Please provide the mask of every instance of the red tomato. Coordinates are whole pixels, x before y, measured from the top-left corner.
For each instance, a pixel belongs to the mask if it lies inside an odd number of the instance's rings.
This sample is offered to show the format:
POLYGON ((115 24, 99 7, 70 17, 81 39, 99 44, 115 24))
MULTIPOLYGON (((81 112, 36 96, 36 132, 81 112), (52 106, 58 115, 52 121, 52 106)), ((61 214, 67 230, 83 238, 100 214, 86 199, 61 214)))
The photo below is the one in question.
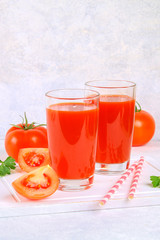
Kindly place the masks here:
POLYGON ((47 132, 46 128, 41 126, 42 124, 35 126, 35 123, 28 124, 28 122, 25 114, 25 123, 15 125, 8 130, 5 137, 5 148, 8 155, 12 157, 17 161, 18 159, 18 153, 21 148, 48 148, 47 132))
POLYGON ((33 199, 35 200, 44 198, 49 196, 53 194, 57 189, 59 185, 59 180, 57 175, 55 171, 48 165, 46 166, 40 167, 33 171, 29 173, 25 174, 17 179, 12 183, 12 185, 17 192, 21 195, 29 199, 33 199))
POLYGON ((37 167, 48 165, 48 163, 51 167, 51 161, 48 148, 24 148, 19 150, 18 159, 18 163, 21 169, 27 172, 34 171, 32 170, 39 168, 37 167))
MULTIPOLYGON (((152 138, 154 134, 155 130, 155 121, 151 114, 143 110, 142 111, 140 106, 140 110, 139 110, 135 112, 135 119, 134 128, 133 139, 132 146, 140 146, 145 144, 149 142, 152 138)), ((137 108, 135 109, 137 110, 137 108)))

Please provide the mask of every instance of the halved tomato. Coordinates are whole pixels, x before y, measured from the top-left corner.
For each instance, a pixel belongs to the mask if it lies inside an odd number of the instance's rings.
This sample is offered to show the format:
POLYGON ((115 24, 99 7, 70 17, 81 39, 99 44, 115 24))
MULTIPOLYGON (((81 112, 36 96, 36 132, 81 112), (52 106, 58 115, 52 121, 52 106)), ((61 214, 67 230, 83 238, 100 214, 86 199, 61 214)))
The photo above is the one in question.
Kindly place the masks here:
POLYGON ((32 170, 39 168, 37 167, 48 165, 48 163, 51 167, 51 161, 48 148, 23 148, 19 150, 18 159, 18 163, 21 169, 27 172, 34 171, 32 170))
POLYGON ((40 167, 37 169, 29 173, 27 173, 15 180, 12 184, 12 185, 17 192, 21 195, 29 199, 31 199, 35 200, 44 198, 49 196, 53 194, 57 189, 59 185, 59 180, 57 175, 55 171, 48 165, 46 166, 40 167))

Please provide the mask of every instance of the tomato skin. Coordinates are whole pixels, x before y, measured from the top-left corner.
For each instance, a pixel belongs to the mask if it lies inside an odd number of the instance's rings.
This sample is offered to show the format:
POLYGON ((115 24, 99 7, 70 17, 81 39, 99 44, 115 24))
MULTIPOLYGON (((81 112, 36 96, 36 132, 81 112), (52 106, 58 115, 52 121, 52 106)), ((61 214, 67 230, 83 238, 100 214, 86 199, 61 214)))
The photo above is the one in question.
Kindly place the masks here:
MULTIPOLYGON (((47 132, 46 128, 42 127, 37 127, 33 129, 23 130, 25 129, 20 129, 15 127, 11 127, 6 134, 5 139, 5 148, 8 155, 12 157, 17 161, 18 159, 18 153, 21 148, 48 148, 47 132)), ((23 125, 19 124, 17 125, 21 126, 23 125)))
POLYGON ((58 189, 59 184, 59 180, 57 175, 55 171, 48 165, 46 166, 40 167, 37 169, 29 173, 23 175, 17 179, 13 182, 12 183, 13 188, 22 196, 32 200, 37 200, 42 199, 51 195, 58 189), (47 185, 46 182, 46 181, 49 181, 47 185), (26 183, 27 180, 27 185, 26 183), (29 182, 30 180, 30 184, 29 182))
POLYGON ((155 121, 151 114, 143 110, 142 110, 138 112, 135 112, 135 119, 134 126, 133 139, 132 146, 141 146, 149 142, 152 138, 155 132, 155 121))
POLYGON ((26 172, 30 172, 40 167, 47 165, 52 165, 51 159, 49 153, 49 149, 47 148, 23 148, 19 150, 18 157, 18 163, 21 169, 26 172), (36 161, 38 161, 40 157, 42 158, 42 162, 37 163, 36 161), (32 164, 31 165, 31 160, 34 163, 32 164), (26 160, 27 157, 28 163, 26 160))

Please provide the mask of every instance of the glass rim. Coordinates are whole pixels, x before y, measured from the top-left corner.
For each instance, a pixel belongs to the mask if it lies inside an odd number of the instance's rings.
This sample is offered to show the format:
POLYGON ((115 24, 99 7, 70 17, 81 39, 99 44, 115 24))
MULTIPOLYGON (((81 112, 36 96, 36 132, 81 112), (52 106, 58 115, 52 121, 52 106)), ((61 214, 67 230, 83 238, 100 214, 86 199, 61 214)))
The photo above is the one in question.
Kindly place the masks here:
POLYGON ((98 98, 100 95, 101 94, 97 91, 89 89, 81 88, 64 88, 60 89, 54 89, 49 91, 45 93, 45 96, 52 99, 67 100, 76 100, 87 99, 91 99, 98 98), (81 91, 88 91, 92 93, 94 93, 94 95, 83 97, 62 97, 50 95, 52 93, 60 92, 61 91, 66 91, 64 92, 71 91, 76 91, 74 92, 78 91, 76 92, 81 91))
POLYGON ((102 88, 106 89, 104 88, 112 89, 127 88, 131 88, 136 87, 136 83, 131 81, 125 80, 117 80, 107 79, 109 80, 105 79, 107 80, 94 80, 88 81, 84 84, 89 87, 101 88, 104 89, 102 88), (124 83, 124 85, 112 86, 102 86, 95 84, 94 86, 94 83, 98 83, 99 82, 110 83, 114 82, 115 83, 124 83))

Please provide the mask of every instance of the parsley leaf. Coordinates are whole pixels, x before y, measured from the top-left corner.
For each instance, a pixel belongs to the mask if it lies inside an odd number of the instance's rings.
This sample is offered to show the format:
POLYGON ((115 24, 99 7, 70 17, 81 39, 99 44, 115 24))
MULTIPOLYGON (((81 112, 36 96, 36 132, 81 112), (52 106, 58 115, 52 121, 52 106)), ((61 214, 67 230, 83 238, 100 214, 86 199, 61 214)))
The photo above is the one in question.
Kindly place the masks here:
POLYGON ((156 176, 150 176, 150 179, 152 182, 153 187, 160 187, 160 177, 156 176))
POLYGON ((2 177, 11 173, 11 169, 15 169, 16 167, 15 159, 13 159, 13 158, 9 156, 5 161, 1 161, 0 159, 0 177, 2 177))
POLYGON ((14 166, 16 166, 15 159, 9 156, 10 157, 6 157, 8 158, 4 161, 5 165, 6 166, 12 169, 13 169, 17 168, 14 166))

